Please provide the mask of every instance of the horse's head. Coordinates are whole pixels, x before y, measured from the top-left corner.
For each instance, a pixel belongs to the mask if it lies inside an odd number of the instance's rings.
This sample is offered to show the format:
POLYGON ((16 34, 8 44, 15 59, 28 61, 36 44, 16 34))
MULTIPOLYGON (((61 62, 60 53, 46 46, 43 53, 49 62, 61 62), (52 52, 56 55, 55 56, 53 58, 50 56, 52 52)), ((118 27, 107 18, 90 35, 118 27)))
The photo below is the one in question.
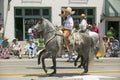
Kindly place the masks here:
POLYGON ((39 38, 38 37, 40 34, 40 32, 44 31, 46 25, 45 22, 45 18, 39 18, 36 24, 35 25, 33 30, 35 38, 39 38))
POLYGON ((37 23, 34 27, 35 32, 38 31, 36 32, 40 32, 44 30, 44 24, 45 26, 44 22, 44 18, 39 18, 41 19, 38 19, 37 23))

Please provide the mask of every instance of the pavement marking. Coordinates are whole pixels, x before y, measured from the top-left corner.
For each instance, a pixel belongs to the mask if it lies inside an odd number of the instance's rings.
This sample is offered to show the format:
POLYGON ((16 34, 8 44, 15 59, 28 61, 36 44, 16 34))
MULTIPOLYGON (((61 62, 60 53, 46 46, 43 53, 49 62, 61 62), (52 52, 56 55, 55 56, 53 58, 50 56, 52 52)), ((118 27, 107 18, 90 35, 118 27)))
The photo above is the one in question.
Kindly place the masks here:
POLYGON ((104 76, 92 75, 86 75, 82 76, 78 75, 80 76, 73 76, 67 77, 63 77, 63 79, 71 80, 76 79, 89 80, 100 80, 100 78, 116 78, 114 77, 104 76))
MULTIPOLYGON (((29 74, 25 73, 21 74, 23 73, 19 74, 11 73, 6 73, 4 74, 0 74, 0 76, 46 76, 46 74, 44 73, 33 73, 29 74)), ((89 72, 85 74, 120 74, 120 71, 106 71, 102 72, 89 72)), ((78 74, 79 76, 80 72, 58 72, 57 75, 67 74, 65 75, 69 74, 67 75, 78 74)), ((48 74, 49 74, 49 73, 48 72, 48 74)))

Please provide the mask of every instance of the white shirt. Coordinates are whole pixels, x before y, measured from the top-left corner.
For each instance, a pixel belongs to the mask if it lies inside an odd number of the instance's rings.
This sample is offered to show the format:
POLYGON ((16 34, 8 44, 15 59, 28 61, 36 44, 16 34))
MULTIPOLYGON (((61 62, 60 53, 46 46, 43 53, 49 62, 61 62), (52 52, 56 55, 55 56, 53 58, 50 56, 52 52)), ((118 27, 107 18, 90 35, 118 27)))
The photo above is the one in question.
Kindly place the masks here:
POLYGON ((63 28, 65 29, 72 30, 74 23, 73 22, 73 18, 69 15, 68 14, 67 19, 64 20, 64 24, 63 28))
POLYGON ((20 50, 21 49, 20 44, 21 43, 16 43, 18 44, 13 44, 12 48, 13 46, 13 50, 20 50))
POLYGON ((32 30, 34 29, 30 28, 28 30, 28 34, 34 35, 33 34, 32 30))
POLYGON ((87 21, 84 19, 83 18, 79 25, 80 30, 86 30, 87 26, 87 21))

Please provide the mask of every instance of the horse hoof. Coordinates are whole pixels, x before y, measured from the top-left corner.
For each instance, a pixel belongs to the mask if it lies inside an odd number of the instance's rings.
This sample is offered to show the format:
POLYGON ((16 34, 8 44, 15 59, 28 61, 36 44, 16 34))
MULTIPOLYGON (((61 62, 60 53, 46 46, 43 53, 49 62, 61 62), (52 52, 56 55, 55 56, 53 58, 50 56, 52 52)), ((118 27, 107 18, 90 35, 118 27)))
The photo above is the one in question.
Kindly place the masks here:
POLYGON ((86 70, 82 73, 87 73, 89 71, 87 70, 86 70))
POLYGON ((47 70, 43 70, 45 71, 46 74, 47 72, 47 70))
POLYGON ((79 64, 78 68, 82 68, 81 64, 80 66, 79 64))
POLYGON ((53 73, 49 74, 49 76, 53 76, 57 73, 55 72, 51 72, 53 73))
POLYGON ((75 64, 74 62, 74 66, 77 66, 76 62, 75 64))
POLYGON ((38 62, 38 64, 39 66, 41 62, 38 62))

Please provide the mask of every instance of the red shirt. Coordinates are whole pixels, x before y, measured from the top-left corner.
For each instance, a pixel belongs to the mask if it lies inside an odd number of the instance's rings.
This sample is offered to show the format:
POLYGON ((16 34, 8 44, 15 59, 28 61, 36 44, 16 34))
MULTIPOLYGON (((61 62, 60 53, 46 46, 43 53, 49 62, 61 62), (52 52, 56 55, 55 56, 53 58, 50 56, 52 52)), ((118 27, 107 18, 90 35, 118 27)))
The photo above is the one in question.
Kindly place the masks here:
POLYGON ((90 29, 92 30, 90 31, 94 32, 99 33, 99 31, 98 27, 94 27, 90 29))

